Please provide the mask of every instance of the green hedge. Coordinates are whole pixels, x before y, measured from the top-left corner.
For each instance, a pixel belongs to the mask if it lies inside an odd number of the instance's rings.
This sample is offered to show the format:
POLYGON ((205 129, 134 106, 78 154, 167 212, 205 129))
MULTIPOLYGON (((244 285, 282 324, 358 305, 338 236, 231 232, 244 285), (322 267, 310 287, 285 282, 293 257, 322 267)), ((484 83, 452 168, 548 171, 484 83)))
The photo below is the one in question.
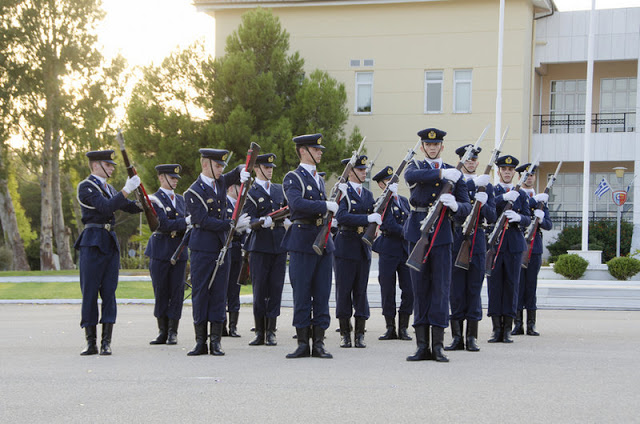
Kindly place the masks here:
POLYGON ((610 274, 614 277, 619 280, 627 280, 633 276, 640 272, 640 260, 634 258, 628 257, 617 257, 619 258, 614 258, 607 262, 608 269, 610 274))
POLYGON ((588 261, 576 254, 564 254, 559 256, 553 267, 554 272, 572 280, 576 280, 583 276, 588 266, 588 261))
MULTIPOLYGON (((589 227, 589 250, 603 250, 602 258, 605 263, 616 256, 616 222, 598 221, 600 222, 590 222, 589 227)), ((559 234, 557 240, 553 243, 547 246, 551 255, 548 262, 555 262, 561 254, 566 254, 568 250, 581 250, 582 225, 565 227, 559 234)), ((621 255, 626 256, 629 254, 633 230, 633 226, 630 222, 621 221, 621 255)))

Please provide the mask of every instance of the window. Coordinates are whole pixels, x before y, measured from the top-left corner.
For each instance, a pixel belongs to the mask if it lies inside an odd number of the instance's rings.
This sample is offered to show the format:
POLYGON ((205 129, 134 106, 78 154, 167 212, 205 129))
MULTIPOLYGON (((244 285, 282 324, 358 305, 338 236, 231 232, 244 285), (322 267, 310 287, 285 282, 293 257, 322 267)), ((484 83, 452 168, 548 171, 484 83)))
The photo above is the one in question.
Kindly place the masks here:
POLYGON ((550 105, 550 133, 584 133, 584 117, 586 101, 586 80, 560 80, 551 82, 550 105))
POLYGON ((361 113, 363 114, 372 112, 373 77, 373 72, 356 72, 356 113, 361 113))
POLYGON ((614 78, 609 79, 601 79, 600 90, 600 115, 598 119, 604 122, 598 126, 598 131, 603 132, 614 132, 633 131, 635 127, 636 89, 636 78, 614 78))
POLYGON ((442 113, 443 83, 443 71, 425 71, 425 90, 424 113, 442 113))
POLYGON ((454 70, 454 107, 453 109, 454 113, 471 113, 472 101, 472 70, 454 70))
POLYGON ((360 59, 351 59, 350 62, 350 66, 353 67, 360 67, 360 59))

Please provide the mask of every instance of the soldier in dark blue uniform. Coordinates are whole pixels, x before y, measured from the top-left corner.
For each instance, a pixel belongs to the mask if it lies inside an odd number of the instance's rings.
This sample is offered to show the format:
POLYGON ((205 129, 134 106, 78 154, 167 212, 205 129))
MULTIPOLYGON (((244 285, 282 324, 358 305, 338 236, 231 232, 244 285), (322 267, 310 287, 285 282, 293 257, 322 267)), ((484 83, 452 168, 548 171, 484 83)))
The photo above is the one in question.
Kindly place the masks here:
MULTIPOLYGON (((389 340, 393 339, 412 340, 407 331, 410 316, 413 311, 413 290, 411 284, 410 268, 406 266, 408 254, 408 245, 403 238, 403 226, 410 213, 410 207, 407 197, 397 195, 397 183, 393 183, 389 187, 393 194, 383 215, 382 222, 380 229, 381 233, 374 242, 372 249, 379 254, 379 274, 378 278, 381 290, 382 312, 386 322, 386 331, 378 340, 389 340), (398 332, 396 333, 395 319, 396 311, 396 273, 401 295, 401 301, 398 311, 398 332)), ((393 167, 387 166, 373 177, 383 191, 393 176, 393 167)))
MULTIPOLYGON (((222 335, 236 338, 240 336, 237 331, 237 326, 239 318, 240 304, 240 291, 241 287, 238 283, 238 279, 242 266, 242 248, 245 238, 244 231, 236 231, 233 237, 231 245, 229 249, 229 256, 230 260, 229 275, 227 287, 227 297, 226 301, 228 316, 228 331, 226 327, 227 319, 223 324, 223 331, 222 335)), ((235 208, 238 195, 240 191, 240 185, 234 184, 227 188, 227 216, 231 217, 235 208)))
POLYGON ((494 189, 496 205, 496 211, 499 217, 508 201, 514 202, 511 210, 504 212, 508 222, 508 227, 503 232, 501 238, 497 241, 495 258, 491 275, 488 279, 488 315, 492 320, 493 331, 490 343, 500 342, 509 343, 514 342, 510 337, 512 324, 516 314, 516 307, 520 274, 522 253, 526 247, 524 238, 520 226, 528 226, 530 222, 529 206, 526 199, 527 195, 521 190, 515 191, 512 181, 515 174, 515 168, 519 162, 516 158, 510 155, 498 157, 496 164, 499 168, 498 174, 500 182, 494 189))
MULTIPOLYGON (((478 165, 478 153, 482 150, 478 148, 465 163, 462 170, 470 200, 472 206, 476 201, 481 203, 478 220, 472 238, 471 257, 468 270, 453 266, 452 271, 451 290, 450 294, 452 343, 445 350, 465 350, 464 325, 464 320, 467 320, 466 343, 466 350, 471 351, 480 351, 477 343, 478 323, 482 318, 481 291, 484 279, 485 269, 486 241, 483 223, 492 224, 496 221, 495 201, 489 175, 476 175, 476 169, 478 165), (485 192, 477 191, 481 187, 485 187, 485 192)), ((462 224, 456 223, 452 253, 454 258, 457 256, 464 239, 462 224)), ((466 145, 457 149, 456 153, 461 159, 470 145, 466 145)))
POLYGON ((183 305, 186 267, 188 257, 186 249, 182 252, 175 265, 171 264, 170 259, 178 247, 190 221, 190 217, 186 215, 186 209, 184 197, 174 192, 180 178, 181 166, 177 164, 164 164, 155 166, 160 184, 160 188, 150 198, 158 216, 159 226, 151 236, 146 248, 145 254, 150 258, 149 268, 154 290, 155 303, 154 314, 158 321, 159 335, 149 344, 168 344, 173 345, 177 343, 177 333, 183 305))
MULTIPOLYGON (((362 241, 362 237, 369 223, 374 222, 381 224, 381 215, 372 211, 375 201, 371 192, 362 186, 367 170, 367 155, 358 157, 348 177, 348 182, 339 184, 338 188, 343 192, 336 217, 338 224, 338 230, 334 239, 335 247, 336 317, 339 321, 341 337, 340 347, 347 348, 351 347, 350 320, 352 313, 355 319, 354 344, 356 348, 365 348, 364 336, 365 332, 365 324, 370 315, 370 310, 367 295, 367 290, 371 258, 371 247, 362 241)), ((341 164, 346 165, 351 159, 344 159, 341 164)))
POLYGON ((451 221, 463 223, 471 208, 466 185, 459 171, 450 165, 443 163, 440 156, 444 147, 443 138, 447 133, 432 127, 418 132, 422 141, 421 148, 426 160, 419 161, 415 159, 408 164, 405 173, 405 179, 411 189, 410 202, 412 209, 410 215, 404 226, 404 236, 412 249, 420 238, 421 224, 438 197, 446 209, 446 215, 436 221, 427 252, 428 256, 420 271, 411 270, 414 298, 414 326, 416 333, 417 350, 414 355, 407 357, 407 361, 415 361, 433 359, 439 362, 448 362, 443 349, 444 329, 448 326, 449 312, 449 294, 452 260, 451 245, 453 241, 451 221), (454 186, 451 193, 439 195, 446 180, 451 181, 454 186), (429 326, 432 334, 432 350, 429 349, 429 326), (439 232, 434 235, 437 227, 439 232))
MULTIPOLYGON (((227 174, 222 174, 228 154, 227 150, 207 149, 200 149, 202 172, 198 178, 185 193, 185 201, 194 227, 191 233, 189 244, 190 249, 193 316, 196 338, 196 345, 187 355, 192 356, 207 354, 207 321, 211 327, 209 353, 218 356, 224 355, 220 344, 223 324, 226 316, 225 307, 230 264, 229 252, 220 266, 210 289, 209 285, 219 253, 224 246, 232 221, 227 214, 226 197, 228 186, 249 180, 250 175, 240 166, 227 174)), ((237 231, 243 231, 249 224, 249 217, 245 215, 238 220, 237 231)))
POLYGON ((269 153, 258 156, 254 170, 256 176, 255 181, 248 194, 245 210, 251 219, 252 223, 261 222, 260 228, 251 232, 248 238, 245 248, 250 254, 249 259, 252 285, 253 289, 253 309, 255 324, 255 339, 248 344, 273 346, 277 345, 276 334, 277 318, 280 314, 280 308, 286 268, 287 253, 282 243, 285 233, 285 221, 274 222, 268 214, 285 206, 286 202, 282 185, 271 182, 276 154, 269 153))
POLYGON ((82 293, 81 326, 85 331, 87 345, 80 355, 92 355, 98 353, 96 327, 98 323, 98 294, 102 300, 101 311, 102 335, 100 355, 111 355, 111 342, 113 326, 116 320, 117 307, 115 294, 117 286, 120 261, 119 246, 113 226, 115 226, 115 210, 122 210, 129 213, 138 213, 142 211, 133 201, 127 200, 127 196, 141 184, 138 175, 128 178, 122 190, 118 193, 107 181, 115 170, 114 154, 113 150, 87 152, 91 174, 87 179, 80 182, 77 188, 77 198, 82 210, 82 222, 85 228, 76 241, 74 247, 79 250, 80 285, 82 293))
POLYGON ((300 162, 298 168, 286 174, 283 184, 284 190, 291 212, 290 218, 292 223, 283 240, 283 246, 289 253, 289 276, 293 292, 294 304, 294 312, 293 325, 296 329, 298 348, 286 358, 310 357, 332 358, 331 354, 324 349, 324 334, 330 323, 329 302, 332 280, 332 271, 334 246, 333 239, 329 237, 322 255, 317 255, 313 249, 313 244, 323 224, 323 216, 329 211, 336 213, 338 209, 338 203, 326 200, 324 180, 317 175, 316 165, 321 161, 323 148, 321 134, 297 136, 293 139, 300 162), (313 348, 308 344, 311 336, 313 340, 313 348))
MULTIPOLYGON (((531 250, 531 254, 527 268, 520 271, 520 282, 518 292, 517 314, 514 323, 514 328, 511 334, 516 335, 524 334, 523 323, 523 310, 527 309, 527 325, 526 334, 533 336, 540 336, 535 327, 536 321, 537 300, 536 297, 538 275, 542 263, 543 243, 542 229, 547 230, 552 230, 552 223, 547 204, 549 196, 545 193, 536 194, 534 188, 536 181, 536 168, 533 172, 522 185, 522 190, 526 193, 531 213, 531 219, 535 219, 539 220, 538 230, 533 240, 533 245, 531 250), (542 209, 537 209, 541 203, 543 205, 542 209)), ((528 163, 516 168, 516 171, 520 173, 527 171, 532 164, 528 163)), ((527 251, 531 246, 526 246, 527 251)))

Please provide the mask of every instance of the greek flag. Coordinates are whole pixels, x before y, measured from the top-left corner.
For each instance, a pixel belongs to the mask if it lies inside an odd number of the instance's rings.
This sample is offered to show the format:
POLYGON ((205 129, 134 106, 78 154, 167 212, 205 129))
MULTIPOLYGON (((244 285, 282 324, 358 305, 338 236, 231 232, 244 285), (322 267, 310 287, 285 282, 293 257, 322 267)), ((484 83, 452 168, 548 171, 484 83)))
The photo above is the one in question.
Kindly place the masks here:
POLYGON ((595 192, 595 195, 600 199, 605 193, 611 189, 610 185, 608 183, 604 177, 599 184, 595 192))

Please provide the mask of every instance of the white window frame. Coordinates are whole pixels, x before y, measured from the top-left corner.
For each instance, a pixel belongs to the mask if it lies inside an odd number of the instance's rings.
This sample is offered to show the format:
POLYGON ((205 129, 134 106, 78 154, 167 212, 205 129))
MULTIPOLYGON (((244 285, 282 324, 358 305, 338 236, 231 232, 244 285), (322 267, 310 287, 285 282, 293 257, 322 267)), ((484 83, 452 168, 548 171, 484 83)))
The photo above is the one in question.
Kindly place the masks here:
POLYGON ((371 115, 373 112, 373 106, 374 84, 374 71, 356 71, 355 74, 355 98, 354 113, 358 115, 371 115), (359 90, 361 86, 370 86, 371 90, 371 100, 370 111, 359 111, 358 106, 359 90), (360 74, 371 74, 371 82, 362 83, 357 81, 360 74))
MULTIPOLYGON (((424 74, 425 87, 424 92, 424 114, 443 114, 444 84, 444 70, 426 70, 424 74), (428 101, 429 85, 435 85, 440 83, 440 105, 439 110, 435 111, 435 110, 430 111, 427 109, 428 105, 428 101), (431 73, 433 74, 440 73, 440 80, 428 80, 426 76, 431 73)), ((438 89, 432 88, 436 91, 438 89)))
POLYGON ((454 70, 453 85, 454 85, 453 94, 453 113, 469 114, 472 113, 473 84, 472 83, 473 75, 473 71, 470 67, 469 69, 458 69, 454 70), (456 99, 457 99, 457 92, 459 84, 469 84, 469 110, 459 111, 456 99), (456 76, 458 72, 471 72, 471 79, 458 79, 456 76))

